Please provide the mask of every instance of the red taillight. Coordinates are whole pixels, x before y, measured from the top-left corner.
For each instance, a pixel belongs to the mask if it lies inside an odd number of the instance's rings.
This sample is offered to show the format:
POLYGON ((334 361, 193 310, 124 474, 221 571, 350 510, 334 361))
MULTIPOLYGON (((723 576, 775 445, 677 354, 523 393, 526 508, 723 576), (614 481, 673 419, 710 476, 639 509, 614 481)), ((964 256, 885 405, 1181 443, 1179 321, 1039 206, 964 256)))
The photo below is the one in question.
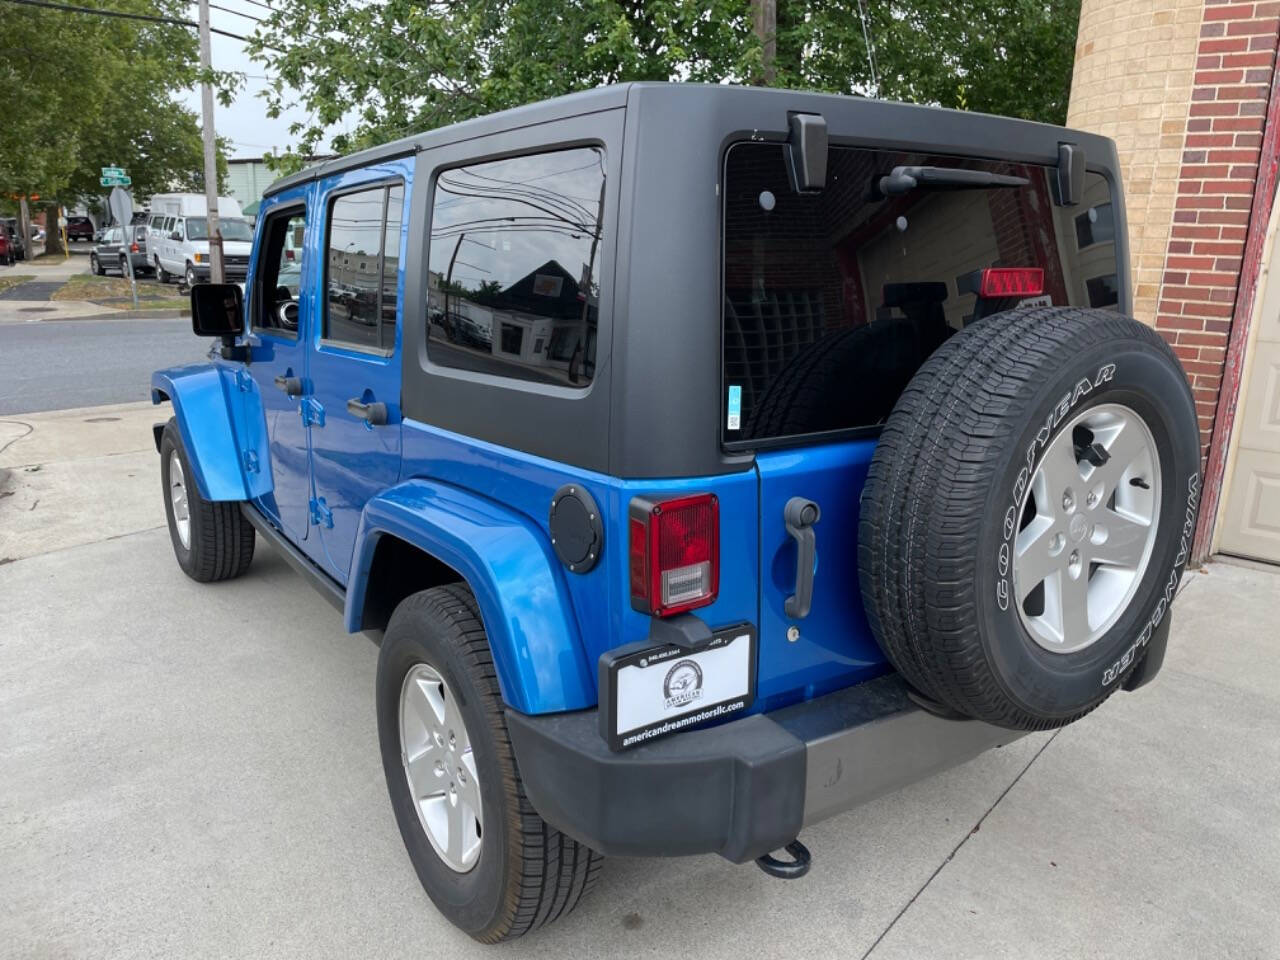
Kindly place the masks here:
POLYGON ((137 243, 133 242, 130 247, 130 251, 133 253, 139 253, 139 247, 137 243))
POLYGON ((703 606, 714 601, 718 592, 719 564, 719 522, 718 499, 711 493, 657 501, 635 498, 631 501, 629 517, 630 592, 633 608, 658 616, 667 616, 703 606))
POLYGON ((1041 295, 1044 289, 1044 272, 1042 268, 989 268, 982 270, 979 291, 980 297, 993 298, 1041 295))

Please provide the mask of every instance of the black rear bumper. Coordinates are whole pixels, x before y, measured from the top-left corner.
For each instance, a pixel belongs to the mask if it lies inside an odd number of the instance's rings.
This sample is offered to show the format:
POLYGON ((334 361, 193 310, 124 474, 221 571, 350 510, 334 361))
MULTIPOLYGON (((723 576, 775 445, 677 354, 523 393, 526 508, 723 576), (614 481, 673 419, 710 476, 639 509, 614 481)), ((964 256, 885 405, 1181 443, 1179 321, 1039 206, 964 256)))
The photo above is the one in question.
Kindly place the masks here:
POLYGON ((534 717, 507 710, 509 730, 529 799, 544 819, 565 833, 607 855, 670 856, 716 852, 734 862, 750 861, 795 839, 803 827, 969 759, 990 748, 1013 741, 1023 734, 975 721, 940 719, 910 701, 903 681, 894 674, 768 714, 755 715, 717 727, 685 733, 617 754, 610 751, 600 736, 596 710, 534 717))
MULTIPOLYGON (((545 821, 605 855, 674 856, 715 852, 739 864, 781 848, 798 836, 802 828, 1018 739, 1023 733, 976 721, 941 718, 910 699, 906 685, 896 673, 767 714, 754 715, 716 727, 684 733, 619 753, 611 752, 600 735, 597 710, 530 717, 507 708, 508 727, 528 797, 545 821)), ((1130 692, 1150 682, 1162 667, 1172 618, 1168 612, 1150 637, 1138 665, 1123 683, 1130 692)))

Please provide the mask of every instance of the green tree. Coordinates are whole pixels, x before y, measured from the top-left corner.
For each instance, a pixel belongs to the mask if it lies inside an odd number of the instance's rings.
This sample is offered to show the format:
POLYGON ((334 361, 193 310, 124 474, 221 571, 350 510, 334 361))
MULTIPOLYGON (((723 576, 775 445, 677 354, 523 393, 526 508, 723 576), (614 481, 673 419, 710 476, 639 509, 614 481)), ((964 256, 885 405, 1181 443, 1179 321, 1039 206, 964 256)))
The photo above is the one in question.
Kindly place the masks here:
MULTIPOLYGON (((69 204, 100 198, 105 191, 98 183, 101 166, 115 164, 125 167, 133 181, 131 189, 139 199, 161 189, 198 187, 203 182, 200 127, 195 114, 174 100, 174 92, 192 86, 198 77, 196 32, 188 27, 13 5, 0 1, 5 26, 0 41, 0 119, 0 194, 41 196, 42 202, 69 204)), ((182 0, 114 0, 110 10, 186 19, 189 6, 182 0)), ((216 77, 225 99, 235 79, 222 73, 216 77)), ((225 160, 220 159, 220 173, 225 173, 225 160)))
MULTIPOLYGON (((405 0, 356 5, 346 0, 296 0, 270 14, 259 27, 250 51, 269 66, 275 79, 266 92, 269 115, 276 116, 300 94, 309 120, 294 125, 295 148, 271 159, 281 172, 298 168, 305 156, 327 147, 343 152, 478 115, 603 84, 631 80, 681 80, 699 82, 750 82, 762 74, 762 43, 754 33, 751 0, 443 0, 433 3, 405 0), (355 128, 324 143, 325 131, 354 116, 355 128)), ((1053 122, 1064 120, 1080 0, 918 0, 914 2, 777 0, 776 85, 960 107, 1053 122)))

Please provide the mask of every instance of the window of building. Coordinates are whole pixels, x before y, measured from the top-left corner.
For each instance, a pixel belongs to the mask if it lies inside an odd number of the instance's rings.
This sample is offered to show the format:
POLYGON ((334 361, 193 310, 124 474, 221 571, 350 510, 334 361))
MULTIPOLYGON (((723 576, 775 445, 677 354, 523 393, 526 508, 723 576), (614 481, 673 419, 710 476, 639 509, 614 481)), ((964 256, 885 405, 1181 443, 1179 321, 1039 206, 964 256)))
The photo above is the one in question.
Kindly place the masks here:
POLYGON ((382 185, 338 196, 330 203, 328 229, 323 340, 388 353, 394 349, 398 294, 400 226, 403 214, 403 184, 382 185))
POLYGON ((600 262, 605 175, 603 149, 584 147, 467 165, 442 172, 437 179, 430 234, 428 310, 428 351, 431 361, 441 365, 559 385, 586 386, 594 374, 600 291, 596 275, 600 262), (539 343, 551 344, 544 353, 539 343))
POLYGON ((1109 243, 1114 241, 1114 225, 1112 204, 1108 202, 1092 207, 1075 218, 1075 225, 1078 249, 1083 250, 1097 243, 1109 243))
POLYGON ((1092 278, 1086 281, 1089 303, 1090 307, 1103 308, 1117 305, 1119 297, 1118 292, 1118 276, 1114 273, 1092 278))

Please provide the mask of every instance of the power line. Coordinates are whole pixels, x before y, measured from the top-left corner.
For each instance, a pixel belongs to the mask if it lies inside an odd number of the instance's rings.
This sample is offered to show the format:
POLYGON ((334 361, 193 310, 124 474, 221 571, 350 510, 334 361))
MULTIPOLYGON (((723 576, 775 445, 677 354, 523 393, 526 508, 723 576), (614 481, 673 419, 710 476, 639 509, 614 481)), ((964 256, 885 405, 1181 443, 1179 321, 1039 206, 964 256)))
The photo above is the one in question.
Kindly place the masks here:
MULTIPOLYGON (((2 2, 58 11, 65 13, 80 13, 120 19, 160 23, 198 29, 198 24, 192 20, 87 7, 51 2, 47 0, 0 0, 2 2)), ((251 38, 218 28, 210 27, 211 32, 248 43, 251 38)))
POLYGON ((261 23, 265 22, 262 18, 226 7, 211 2, 208 7, 237 16, 238 16, 256 23, 261 23))

